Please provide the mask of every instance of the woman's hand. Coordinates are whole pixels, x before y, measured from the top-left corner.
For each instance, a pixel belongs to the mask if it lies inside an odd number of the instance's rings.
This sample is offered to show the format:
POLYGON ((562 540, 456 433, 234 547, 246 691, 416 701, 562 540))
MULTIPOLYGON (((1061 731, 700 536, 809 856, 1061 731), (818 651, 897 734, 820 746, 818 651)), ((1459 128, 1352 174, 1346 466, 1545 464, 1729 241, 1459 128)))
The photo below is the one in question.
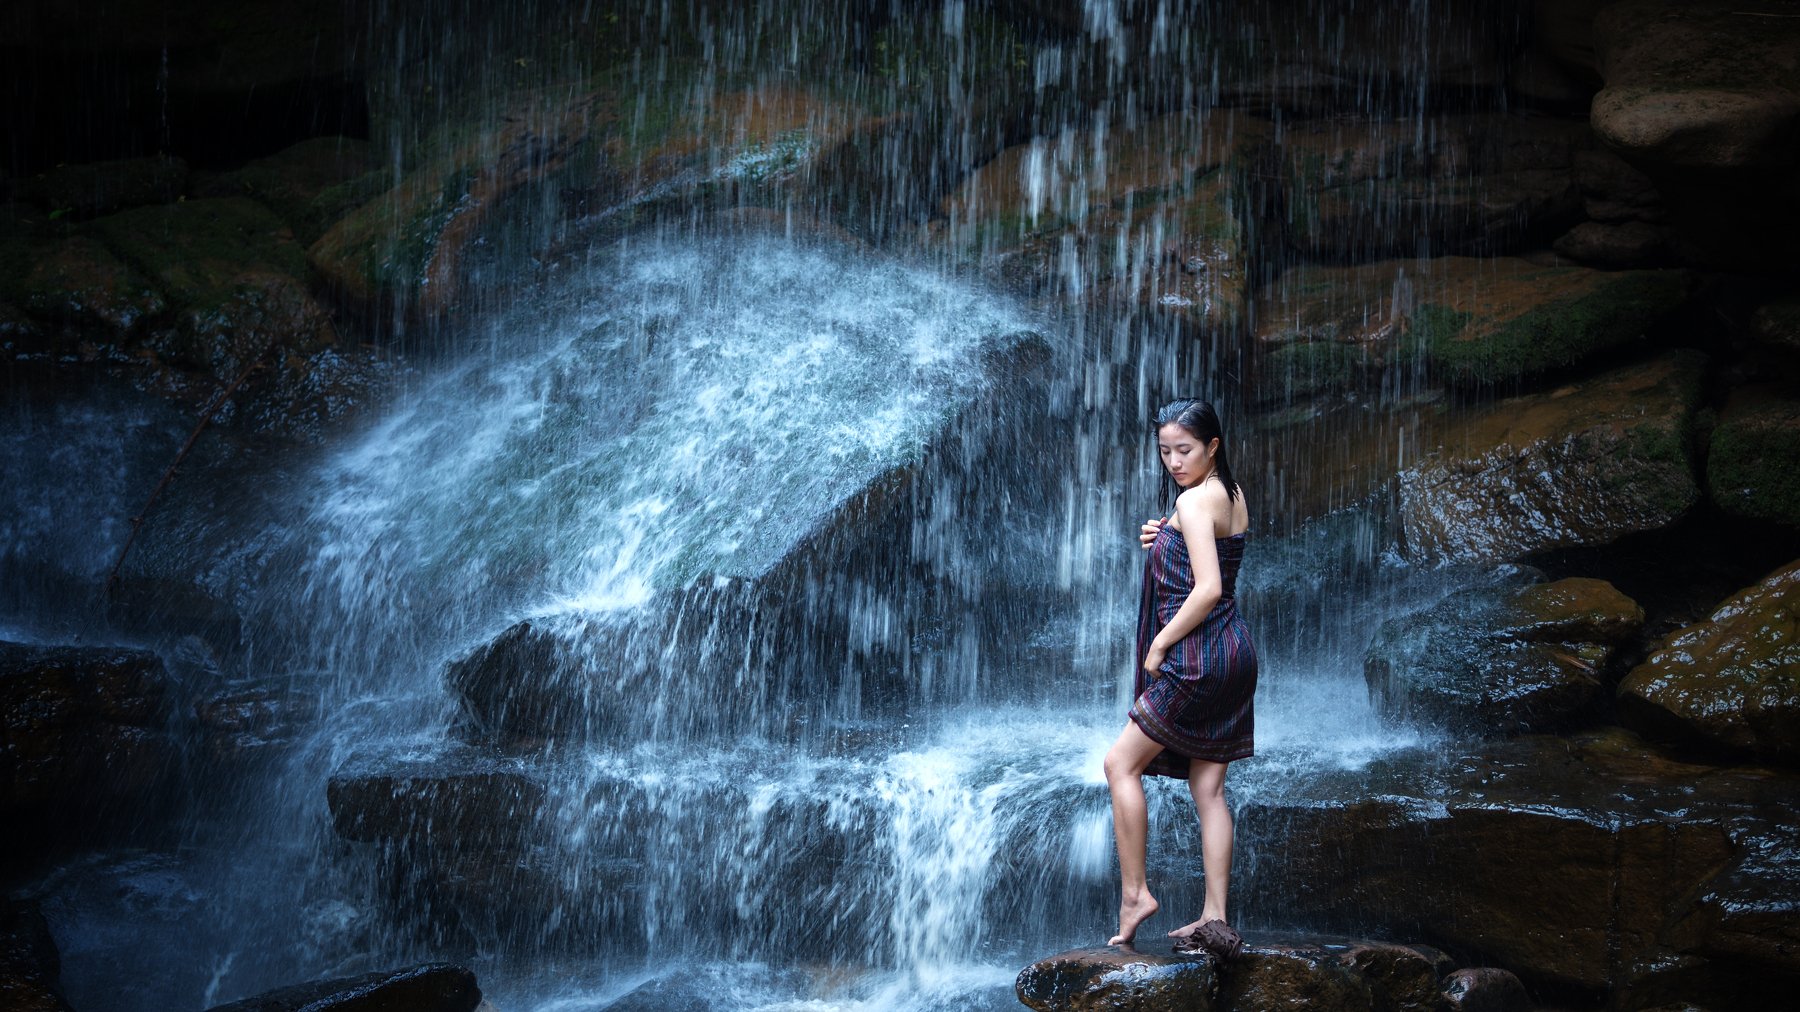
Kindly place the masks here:
POLYGON ((1162 526, 1166 522, 1164 518, 1156 518, 1144 523, 1141 528, 1140 539, 1141 547, 1146 550, 1150 548, 1162 526))
POLYGON ((1144 664, 1144 670, 1154 673, 1160 671, 1160 667, 1168 652, 1168 648, 1153 640, 1146 653, 1144 664))

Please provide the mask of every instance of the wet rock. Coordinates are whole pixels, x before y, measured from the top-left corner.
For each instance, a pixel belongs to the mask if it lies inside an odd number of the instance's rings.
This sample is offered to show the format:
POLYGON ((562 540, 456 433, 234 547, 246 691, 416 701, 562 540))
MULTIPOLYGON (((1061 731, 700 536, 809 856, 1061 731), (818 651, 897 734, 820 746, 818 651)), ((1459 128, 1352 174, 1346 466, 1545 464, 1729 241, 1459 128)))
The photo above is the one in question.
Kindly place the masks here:
POLYGON ((304 140, 271 156, 252 160, 240 169, 195 180, 194 197, 247 197, 269 208, 291 228, 297 242, 304 246, 312 244, 340 219, 386 189, 368 141, 345 137, 320 137, 304 140))
POLYGON ((473 971, 449 963, 428 963, 405 968, 295 985, 214 1007, 208 1012, 298 1012, 303 1009, 325 1012, 474 1012, 483 1000, 473 971))
POLYGON ((195 717, 204 734, 208 751, 216 761, 230 763, 258 759, 284 750, 311 722, 317 699, 309 694, 294 692, 280 683, 232 687, 194 704, 195 717))
POLYGON ((1510 251, 1563 230, 1580 218, 1581 199, 1571 169, 1576 153, 1591 143, 1584 123, 1494 115, 1392 121, 1306 120, 1286 129, 1281 138, 1283 186, 1291 243, 1310 256, 1353 262, 1403 255, 1510 251))
POLYGON ((1512 972, 1491 966, 1456 970, 1447 975, 1443 983, 1443 997, 1449 1009, 1471 1012, 1528 1012, 1533 1006, 1523 985, 1512 972))
POLYGON ((1245 855, 1280 854, 1280 861, 1249 860, 1244 904, 1274 903, 1291 916, 1426 941, 1452 951, 1480 952, 1538 986, 1582 989, 1628 1005, 1639 995, 1658 1001, 1729 994, 1751 1005, 1785 993, 1800 951, 1748 940, 1792 938, 1791 874, 1769 870, 1790 805, 1800 798, 1800 777, 1757 768, 1717 768, 1669 760, 1623 729, 1609 728, 1563 737, 1531 735, 1451 750, 1417 749, 1376 759, 1366 769, 1318 774, 1278 799, 1254 800, 1239 814, 1239 845, 1245 855), (1713 919, 1730 903, 1758 896, 1734 932, 1713 919))
POLYGON ((0 901, 0 1005, 16 1012, 69 1012, 70 1007, 63 998, 58 985, 60 973, 60 957, 47 924, 35 903, 12 900, 0 901))
POLYGON ((1020 972, 1014 986, 1019 999, 1026 1006, 1046 1012, 1168 1012, 1221 1008, 1216 1002, 1220 975, 1217 960, 1207 954, 1170 953, 1166 942, 1142 951, 1122 946, 1072 950, 1031 964, 1020 972))
POLYGON ((1364 667, 1371 694, 1384 712, 1403 720, 1421 718, 1465 735, 1554 730, 1567 725, 1590 710, 1602 693, 1602 679, 1618 648, 1634 639, 1645 618, 1640 606, 1602 580, 1572 578, 1510 591, 1471 590, 1455 594, 1425 611, 1383 623, 1365 657, 1364 667))
POLYGON ((349 840, 364 841, 408 839, 434 846, 498 849, 515 843, 527 834, 544 804, 546 787, 543 775, 517 760, 466 747, 454 747, 432 754, 404 759, 356 757, 334 772, 327 784, 326 794, 337 835, 349 840))
POLYGON ((1607 268, 1648 267, 1662 265, 1670 260, 1670 236, 1666 229, 1646 222, 1636 221, 1611 224, 1590 221, 1581 223, 1553 242, 1553 249, 1559 254, 1581 264, 1607 268))
POLYGON ((1800 589, 1800 561, 1781 568, 1718 605, 1708 619, 1672 634, 1619 684, 1618 697, 1621 716, 1648 733, 1673 736, 1789 762, 1800 759, 1800 613, 1795 595, 1800 589))
POLYGON ((30 201, 61 218, 81 219, 139 205, 171 203, 182 194, 188 175, 187 165, 179 158, 156 156, 152 157, 61 165, 13 184, 15 195, 30 201))
POLYGON ((1706 466, 1707 487, 1714 502, 1728 515, 1784 525, 1791 528, 1800 527, 1800 401, 1777 387, 1751 386, 1732 391, 1712 432, 1706 466))
POLYGON ((1577 267, 1543 267, 1518 258, 1442 258, 1384 261, 1352 267, 1298 267, 1287 272, 1259 298, 1256 311, 1258 344, 1274 348, 1257 368, 1256 388, 1264 397, 1287 400, 1325 389, 1377 388, 1384 382, 1406 386, 1422 352, 1435 376, 1462 384, 1488 384, 1540 376, 1633 343, 1687 300, 1689 279, 1680 271, 1609 272, 1577 267))
POLYGON ((32 827, 29 833, 8 833, 6 846, 25 852, 59 841, 67 833, 113 830, 162 800, 177 753, 166 731, 169 681, 162 662, 153 652, 121 647, 52 647, 0 642, 0 786, 5 789, 0 804, 10 825, 32 827))
POLYGON ((1594 23, 1597 63, 1607 85, 1594 99, 1591 117, 1594 132, 1628 157, 1684 167, 1718 168, 1795 163, 1794 138, 1800 123, 1800 31, 1781 15, 1761 16, 1728 2, 1685 3, 1668 0, 1629 0, 1601 10, 1594 23))
POLYGON ((1680 518, 1700 497, 1693 459, 1693 417, 1707 360, 1697 352, 1677 351, 1551 392, 1507 399, 1467 419, 1463 430, 1398 477, 1400 516, 1405 553, 1414 560, 1473 561, 1515 559, 1533 552, 1570 546, 1606 544, 1629 533, 1660 528, 1680 518))
POLYGON ((937 208, 945 222, 932 234, 1007 285, 1032 294, 1061 286, 1073 296, 1141 302, 1146 312, 1187 321, 1211 331, 1238 326, 1247 308, 1248 236, 1246 226, 1249 178, 1265 160, 1271 125, 1260 119, 1216 109, 1204 115, 1172 114, 1122 128, 1071 129, 1004 150, 974 172, 937 208))
POLYGON ((1137 946, 1078 949, 1042 960, 1022 970, 1015 985, 1020 1002, 1037 1009, 1185 1009, 1254 1010, 1284 1008, 1358 1009, 1400 1012, 1429 1012, 1437 1007, 1439 996, 1438 952, 1421 947, 1327 935, 1261 934, 1247 940, 1240 959, 1223 967, 1208 953, 1174 953, 1165 939, 1137 946))

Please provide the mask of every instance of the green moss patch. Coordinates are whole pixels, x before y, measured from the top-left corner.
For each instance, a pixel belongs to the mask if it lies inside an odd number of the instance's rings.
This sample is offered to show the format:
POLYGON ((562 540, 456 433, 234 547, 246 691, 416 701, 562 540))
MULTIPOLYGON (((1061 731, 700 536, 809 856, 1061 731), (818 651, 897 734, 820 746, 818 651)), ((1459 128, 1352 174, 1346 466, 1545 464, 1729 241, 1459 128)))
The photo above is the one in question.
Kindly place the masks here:
POLYGON ((1733 395, 1712 434, 1707 465, 1707 483, 1711 496, 1721 509, 1733 515, 1800 528, 1800 402, 1765 390, 1745 390, 1733 395))

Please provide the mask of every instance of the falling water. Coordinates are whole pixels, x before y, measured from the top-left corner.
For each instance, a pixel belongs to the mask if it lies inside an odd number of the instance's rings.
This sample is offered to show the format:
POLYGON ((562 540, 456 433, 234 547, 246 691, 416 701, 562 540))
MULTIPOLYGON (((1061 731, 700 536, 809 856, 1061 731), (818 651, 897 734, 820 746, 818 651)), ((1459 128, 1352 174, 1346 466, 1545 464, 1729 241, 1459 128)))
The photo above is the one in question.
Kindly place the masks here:
MULTIPOLYGON (((241 473, 202 460, 160 513, 135 571, 194 585, 238 617, 235 634, 144 631, 192 698, 252 679, 303 710, 304 734, 230 784, 196 784, 168 847, 88 857, 45 873, 73 1005, 158 1008, 228 1000, 289 982, 430 957, 468 962, 499 1009, 592 1010, 636 988, 662 989, 667 1003, 777 1009, 1005 1008, 1021 960, 1106 935, 1116 899, 1102 753, 1123 722, 1138 584, 1137 523, 1164 507, 1143 421, 1167 393, 1198 389, 1245 416, 1253 396, 1237 355, 1132 301, 1160 285, 1170 220, 1154 203, 1103 210, 1110 136, 1196 158, 1158 171, 1204 174, 1217 103, 1248 88, 1285 22, 1216 37, 1209 7, 1087 2, 1076 20, 1031 37, 972 4, 948 3, 923 20, 845 5, 786 4, 783 17, 703 5, 587 6, 574 28, 533 4, 507 16, 421 3, 383 27, 371 95, 395 181, 445 121, 498 122, 512 93, 566 80, 607 52, 639 96, 628 122, 646 132, 669 103, 704 116, 724 92, 797 71, 827 46, 858 67, 827 82, 867 115, 935 109, 880 148, 798 146, 781 157, 857 179, 867 192, 779 183, 776 229, 714 227, 706 204, 635 191, 600 211, 503 221, 475 309, 408 332, 419 370, 348 433, 241 473), (995 233, 990 209, 956 191, 967 172, 1015 144, 1028 229, 1053 218, 1089 231, 1050 254, 1036 302, 971 266, 995 233), (370 782, 392 790, 387 827, 349 825, 370 782), (1016 90, 985 96, 975 82, 998 59, 1016 90), (450 803, 405 786, 443 781, 450 803), (1187 109, 1168 135, 1144 124, 1187 109)), ((1400 564, 1380 501, 1353 498, 1317 519, 1284 490, 1308 450, 1290 430, 1252 454, 1245 478, 1259 517, 1240 585, 1262 658, 1256 758, 1233 769, 1234 804, 1424 738, 1373 713, 1360 660, 1374 626, 1481 575, 1400 564)), ((6 442, 6 550, 8 624, 22 639, 69 636, 18 572, 32 565, 76 595, 108 566, 130 503, 181 430, 154 406, 104 394, 16 414, 6 442)), ((1181 791, 1152 790, 1155 868, 1172 910, 1198 904, 1199 843, 1181 791)), ((1416 113, 1427 101, 1417 68, 1362 68, 1344 81, 1363 108, 1416 113)), ((770 161, 732 159, 724 130, 706 172, 671 187, 759 186, 770 161)), ((1377 395, 1404 402, 1419 379, 1401 362, 1377 395)), ((1245 923, 1279 922, 1281 911, 1250 897, 1245 923)), ((1255 220, 1255 191, 1226 189, 1236 212, 1255 220)), ((842 125, 815 116, 802 130, 821 137, 842 125)))

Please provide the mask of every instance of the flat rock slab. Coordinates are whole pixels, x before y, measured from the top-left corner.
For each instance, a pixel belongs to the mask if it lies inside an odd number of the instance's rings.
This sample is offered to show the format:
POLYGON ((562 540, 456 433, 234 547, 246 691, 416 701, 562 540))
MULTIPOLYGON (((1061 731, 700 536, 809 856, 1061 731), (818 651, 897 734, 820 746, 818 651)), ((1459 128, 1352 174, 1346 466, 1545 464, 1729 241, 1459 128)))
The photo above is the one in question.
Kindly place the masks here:
POLYGON ((473 1012, 483 1001, 474 973, 453 964, 433 963, 394 970, 378 971, 364 975, 306 983, 276 990, 213 1008, 209 1012, 353 1012, 473 1012))
POLYGON ((1780 856, 1797 845, 1789 814, 1800 800, 1800 777, 1769 768, 1696 766, 1662 756, 1626 730, 1613 728, 1567 736, 1532 735, 1482 744, 1442 755, 1423 748, 1385 757, 1360 770, 1321 773, 1276 800, 1252 801, 1239 816, 1239 842, 1250 859, 1243 904, 1291 911, 1313 923, 1357 925, 1491 958, 1534 984, 1628 998, 1733 996, 1751 1007, 1777 993, 1800 969, 1794 946, 1794 874, 1780 856))
POLYGON ((1073 950, 1038 961, 1021 971, 1014 986, 1021 1002, 1035 1010, 1080 1012, 1205 1012, 1219 1007, 1215 1003, 1219 980, 1218 961, 1209 954, 1173 953, 1169 942, 1156 942, 1142 949, 1108 946, 1073 950))
POLYGON ((1224 965, 1209 953, 1176 953, 1164 939, 1138 947, 1101 947, 1077 949, 1044 959, 1022 970, 1015 986, 1022 1003, 1039 1010, 1209 1010, 1233 1012, 1288 1008, 1430 1012, 1439 1006, 1441 976, 1449 960, 1432 948, 1337 936, 1283 933, 1248 938, 1240 958, 1224 965))

